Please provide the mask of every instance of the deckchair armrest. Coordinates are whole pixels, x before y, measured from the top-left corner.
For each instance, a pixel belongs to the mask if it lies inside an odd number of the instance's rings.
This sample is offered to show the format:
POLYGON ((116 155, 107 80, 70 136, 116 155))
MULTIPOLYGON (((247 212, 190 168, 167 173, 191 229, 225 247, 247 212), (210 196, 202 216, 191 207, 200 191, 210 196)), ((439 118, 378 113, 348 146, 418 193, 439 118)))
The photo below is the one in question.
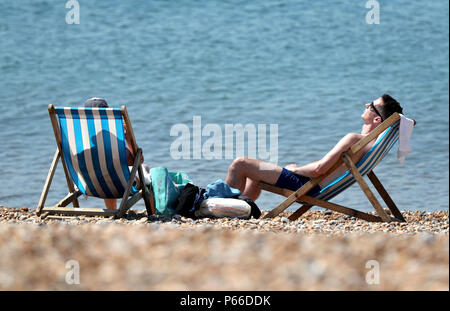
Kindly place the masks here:
POLYGON ((135 136, 134 133, 125 104, 121 106, 121 111, 123 119, 124 119, 127 130, 127 134, 125 134, 129 137, 131 144, 130 148, 132 149, 134 155, 135 154, 136 154, 139 148, 136 142, 135 136))
POLYGON ((366 136, 356 143, 350 147, 347 153, 350 156, 352 156, 358 152, 362 149, 370 142, 377 137, 390 126, 394 123, 400 119, 400 115, 398 113, 394 113, 387 119, 379 125, 372 131, 366 136))

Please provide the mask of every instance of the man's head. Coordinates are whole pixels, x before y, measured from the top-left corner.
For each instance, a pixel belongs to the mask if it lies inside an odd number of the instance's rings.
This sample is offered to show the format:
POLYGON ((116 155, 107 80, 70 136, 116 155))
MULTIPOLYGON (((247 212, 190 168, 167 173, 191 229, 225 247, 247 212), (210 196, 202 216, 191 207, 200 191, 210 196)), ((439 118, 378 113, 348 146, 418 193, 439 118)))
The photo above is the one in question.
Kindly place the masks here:
POLYGON ((85 107, 106 108, 108 108, 109 107, 105 99, 101 98, 94 97, 89 99, 85 101, 85 107))
POLYGON ((401 113, 404 111, 403 110, 399 103, 393 98, 389 95, 384 93, 381 97, 383 103, 381 107, 381 111, 380 112, 383 118, 384 121, 394 113, 397 112, 397 113, 401 113))
POLYGON ((403 109, 397 101, 388 94, 384 94, 374 101, 370 103, 366 104, 366 109, 362 116, 364 120, 369 121, 373 123, 380 123, 387 119, 395 112, 402 113, 403 109))

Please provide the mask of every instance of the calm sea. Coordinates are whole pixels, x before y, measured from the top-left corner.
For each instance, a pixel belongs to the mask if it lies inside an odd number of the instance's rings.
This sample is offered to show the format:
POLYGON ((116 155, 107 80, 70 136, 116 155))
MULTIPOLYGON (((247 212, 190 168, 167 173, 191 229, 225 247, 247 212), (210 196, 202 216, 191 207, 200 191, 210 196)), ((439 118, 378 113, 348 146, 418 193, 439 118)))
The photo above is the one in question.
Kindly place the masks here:
MULTIPOLYGON (((435 211, 449 209, 449 1, 379 1, 379 24, 367 24, 367 1, 289 1, 285 0, 233 1, 79 1, 80 24, 66 24, 67 1, 0 1, 0 205, 36 208, 56 146, 47 110, 47 105, 78 106, 91 96, 104 97, 114 107, 127 106, 138 143, 143 149, 146 163, 152 166, 164 166, 173 171, 185 171, 200 188, 225 177, 230 159, 204 159, 175 159, 169 148, 177 137, 169 135, 175 124, 183 124, 192 129, 194 116, 201 117, 202 126, 214 124, 224 130, 225 124, 264 125, 278 124, 278 164, 296 163, 301 165, 320 158, 347 132, 360 132, 363 105, 388 92, 401 103, 406 115, 417 120, 411 143, 413 150, 403 165, 397 161, 397 145, 375 170, 400 209, 435 211)), ((355 185, 333 201, 366 211, 372 207, 355 185)), ((59 165, 47 202, 52 205, 67 192, 63 171, 59 165)), ((262 209, 273 208, 283 198, 264 193, 257 202, 262 209)), ((91 198, 79 202, 85 207, 102 206, 102 201, 91 198)))

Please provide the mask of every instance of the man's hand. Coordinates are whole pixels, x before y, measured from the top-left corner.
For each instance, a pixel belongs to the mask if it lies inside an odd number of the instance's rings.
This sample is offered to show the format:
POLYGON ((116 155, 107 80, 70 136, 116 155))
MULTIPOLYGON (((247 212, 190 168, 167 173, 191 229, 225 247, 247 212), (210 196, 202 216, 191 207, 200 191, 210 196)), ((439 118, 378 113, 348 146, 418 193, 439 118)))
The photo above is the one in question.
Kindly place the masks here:
MULTIPOLYGON (((134 165, 135 155, 130 151, 131 150, 127 148, 126 150, 127 156, 127 161, 129 166, 133 166, 134 165)), ((141 153, 141 165, 144 161, 144 157, 141 153)))

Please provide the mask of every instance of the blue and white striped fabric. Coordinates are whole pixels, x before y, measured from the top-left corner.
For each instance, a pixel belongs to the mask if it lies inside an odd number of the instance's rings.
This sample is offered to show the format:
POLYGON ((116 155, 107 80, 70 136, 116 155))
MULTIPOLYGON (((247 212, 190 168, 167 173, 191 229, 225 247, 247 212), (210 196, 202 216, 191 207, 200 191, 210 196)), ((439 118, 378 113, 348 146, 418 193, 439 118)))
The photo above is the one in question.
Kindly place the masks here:
MULTIPOLYGON (((56 114, 59 121, 62 143, 63 156, 70 175, 77 188, 85 195, 103 198, 121 198, 125 192, 130 175, 127 162, 126 145, 121 111, 117 108, 86 108, 56 107, 56 114)), ((138 192, 134 185, 131 190, 132 194, 138 192)))
MULTIPOLYGON (((389 151, 398 139, 399 135, 399 121, 397 121, 384 131, 378 138, 374 145, 360 161, 355 164, 362 176, 368 173, 380 162, 389 151)), ((356 180, 350 172, 349 170, 322 189, 315 197, 327 201, 334 197, 352 185, 356 180)))

